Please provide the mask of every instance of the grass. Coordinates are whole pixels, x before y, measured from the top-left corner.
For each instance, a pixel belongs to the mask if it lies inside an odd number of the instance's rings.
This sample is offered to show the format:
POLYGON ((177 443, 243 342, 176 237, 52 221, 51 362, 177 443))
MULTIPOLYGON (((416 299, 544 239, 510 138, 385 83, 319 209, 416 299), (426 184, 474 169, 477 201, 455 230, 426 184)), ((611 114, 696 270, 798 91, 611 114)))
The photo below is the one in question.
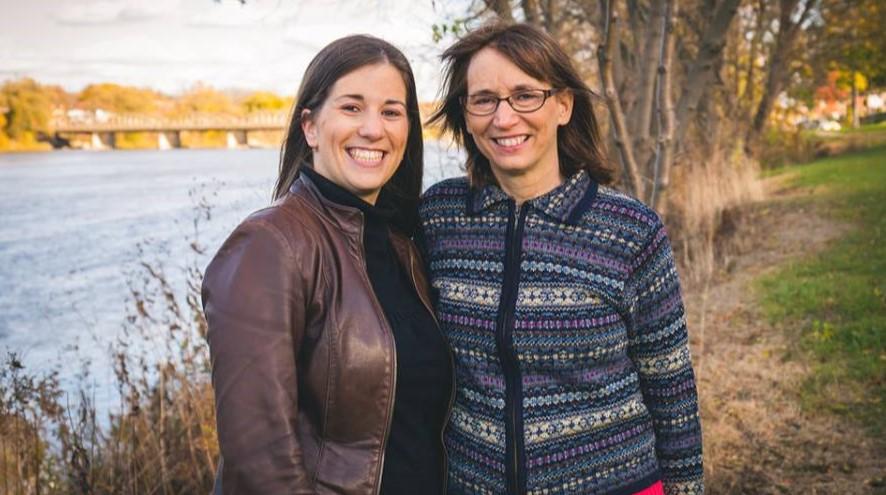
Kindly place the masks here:
POLYGON ((886 120, 873 124, 868 124, 862 125, 858 128, 854 129, 849 126, 845 126, 840 132, 847 133, 863 133, 874 132, 874 133, 886 131, 886 120))
POLYGON ((886 349, 883 344, 886 331, 886 196, 886 146, 820 160, 803 166, 786 169, 791 175, 788 179, 794 186, 815 190, 808 200, 816 211, 822 211, 840 221, 853 224, 852 230, 820 253, 789 264, 758 281, 764 312, 772 321, 792 330, 800 350, 811 359, 812 372, 801 390, 802 403, 809 410, 825 410, 857 419, 879 437, 886 429, 886 349))

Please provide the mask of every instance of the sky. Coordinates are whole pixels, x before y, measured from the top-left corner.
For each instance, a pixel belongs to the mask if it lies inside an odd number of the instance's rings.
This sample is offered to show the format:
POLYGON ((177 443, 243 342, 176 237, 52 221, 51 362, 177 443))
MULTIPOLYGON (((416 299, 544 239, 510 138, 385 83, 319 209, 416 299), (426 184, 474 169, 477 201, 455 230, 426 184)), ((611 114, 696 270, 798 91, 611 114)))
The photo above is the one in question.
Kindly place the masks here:
POLYGON ((91 82, 110 82, 152 88, 171 94, 181 93, 200 81, 219 89, 270 90, 286 96, 294 94, 307 63, 325 44, 346 34, 369 33, 391 42, 406 52, 415 73, 421 101, 434 100, 440 80, 439 54, 445 46, 432 42, 432 25, 465 12, 466 1, 414 0, 246 0, 245 6, 238 0, 0 0, 0 81, 29 76, 45 84, 58 84, 70 91, 78 91, 91 82))

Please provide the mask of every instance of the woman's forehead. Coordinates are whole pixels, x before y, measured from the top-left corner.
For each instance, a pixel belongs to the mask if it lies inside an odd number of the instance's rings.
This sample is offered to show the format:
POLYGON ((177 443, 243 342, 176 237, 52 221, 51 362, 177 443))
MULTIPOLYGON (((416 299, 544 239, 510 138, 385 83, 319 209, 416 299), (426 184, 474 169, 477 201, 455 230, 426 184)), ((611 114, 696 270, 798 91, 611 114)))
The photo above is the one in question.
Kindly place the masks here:
POLYGON ((499 51, 489 46, 477 52, 472 58, 467 69, 466 78, 468 93, 474 93, 480 91, 498 91, 505 90, 510 91, 524 89, 545 87, 544 83, 528 74, 519 67, 510 59, 499 51))
POLYGON ((363 99, 370 99, 395 100, 405 103, 407 95, 406 85, 402 75, 398 69, 389 63, 380 63, 360 67, 340 77, 332 86, 329 97, 336 98, 348 96, 363 99))

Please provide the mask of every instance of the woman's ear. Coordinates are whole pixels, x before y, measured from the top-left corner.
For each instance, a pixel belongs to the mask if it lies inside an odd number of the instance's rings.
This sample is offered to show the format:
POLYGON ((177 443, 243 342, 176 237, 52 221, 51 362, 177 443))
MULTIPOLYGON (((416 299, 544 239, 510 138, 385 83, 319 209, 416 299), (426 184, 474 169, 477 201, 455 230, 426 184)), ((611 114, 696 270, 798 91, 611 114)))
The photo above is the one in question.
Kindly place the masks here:
POLYGON ((318 145, 316 125, 312 117, 310 109, 303 109, 300 116, 301 127, 307 143, 312 149, 316 149, 318 145))
POLYGON ((571 118, 574 104, 574 95, 572 91, 568 89, 555 93, 554 97, 558 106, 558 125, 561 126, 568 124, 571 118))

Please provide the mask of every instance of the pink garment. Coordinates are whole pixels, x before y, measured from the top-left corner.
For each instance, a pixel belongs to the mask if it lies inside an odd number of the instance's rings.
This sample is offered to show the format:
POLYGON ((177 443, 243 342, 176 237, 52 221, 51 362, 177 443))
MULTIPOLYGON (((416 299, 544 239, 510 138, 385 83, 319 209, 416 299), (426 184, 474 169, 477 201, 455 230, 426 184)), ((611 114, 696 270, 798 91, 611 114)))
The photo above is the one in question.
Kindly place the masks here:
POLYGON ((665 495, 664 492, 662 483, 663 482, 659 481, 640 491, 635 493, 634 495, 665 495))

